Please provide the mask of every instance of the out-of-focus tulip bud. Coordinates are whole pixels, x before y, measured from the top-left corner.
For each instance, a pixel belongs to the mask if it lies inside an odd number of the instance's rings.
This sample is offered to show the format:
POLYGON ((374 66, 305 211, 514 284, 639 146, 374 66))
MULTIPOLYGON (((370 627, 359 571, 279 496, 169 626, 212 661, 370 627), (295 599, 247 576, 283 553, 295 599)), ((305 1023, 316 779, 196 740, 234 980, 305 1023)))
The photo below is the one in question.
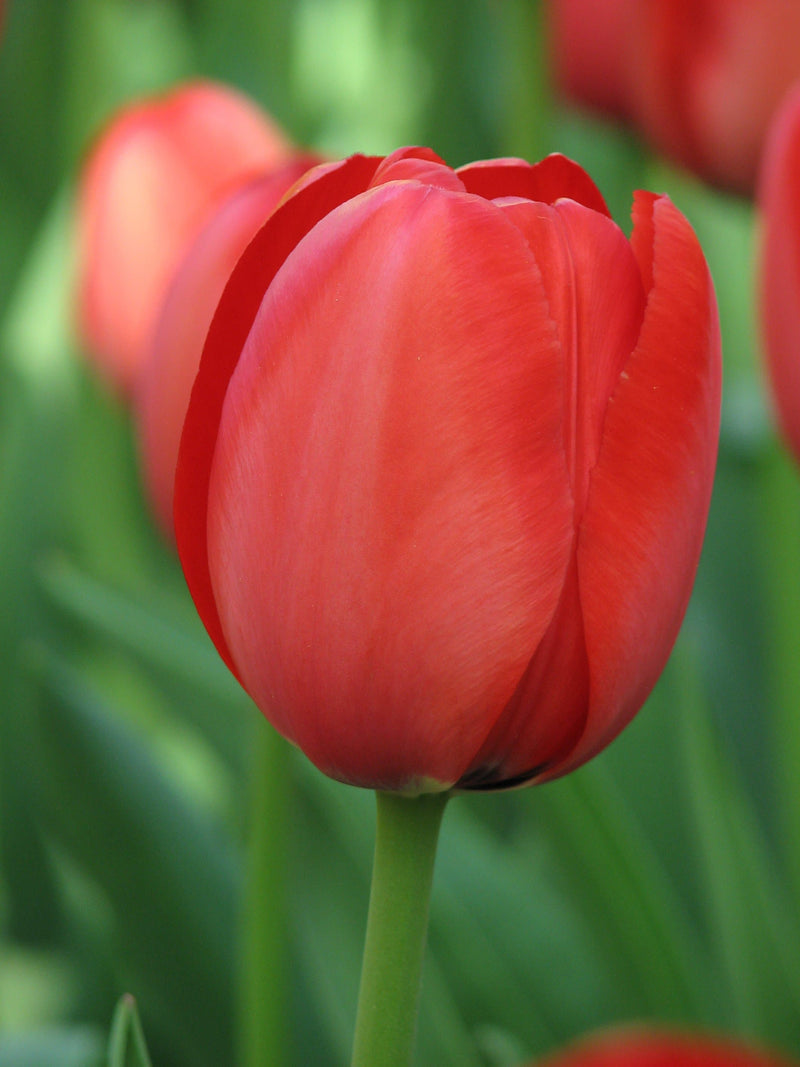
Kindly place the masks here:
POLYGON ((776 116, 765 150, 758 191, 758 203, 761 215, 760 300, 766 361, 773 402, 782 434, 800 463, 800 197, 800 84, 788 96, 776 116))
POLYGON ((139 376, 134 402, 143 472, 151 502, 161 527, 170 538, 173 534, 173 484, 182 426, 208 327, 227 280, 244 249, 294 182, 321 160, 315 156, 299 154, 290 161, 236 190, 217 210, 189 248, 174 277, 160 312, 152 347, 139 376))
POLYGON ((550 24, 551 66, 559 88, 571 99, 617 117, 629 118, 628 101, 629 60, 627 37, 630 21, 630 0, 551 0, 548 6, 550 24))
POLYGON ((638 126, 656 149, 716 184, 747 194, 752 194, 764 138, 773 112, 790 85, 800 76, 800 5, 790 0, 550 0, 555 78, 565 92, 577 101, 623 117, 638 126))
POLYGON ((789 1060, 728 1038, 704 1034, 630 1027, 604 1033, 579 1041, 563 1051, 537 1061, 529 1067, 793 1067, 789 1060))
POLYGON ((79 274, 78 284, 79 326, 83 342, 105 377, 124 397, 129 395, 152 340, 155 323, 172 276, 188 245, 234 186, 285 162, 295 151, 285 135, 248 99, 229 88, 208 82, 192 82, 164 96, 137 102, 117 113, 95 142, 81 177, 78 208, 79 274))
POLYGON ((358 157, 311 172, 271 217, 238 262, 212 321, 185 421, 175 485, 176 538, 190 590, 218 650, 270 721, 329 775, 357 785, 409 792, 496 788, 555 777, 585 762, 616 735, 641 706, 667 659, 687 605, 704 533, 716 457, 720 395, 718 314, 707 266, 691 227, 666 197, 636 193, 630 242, 611 220, 596 186, 576 164, 555 155, 533 167, 519 160, 494 160, 452 170, 427 149, 403 149, 384 159, 358 157))

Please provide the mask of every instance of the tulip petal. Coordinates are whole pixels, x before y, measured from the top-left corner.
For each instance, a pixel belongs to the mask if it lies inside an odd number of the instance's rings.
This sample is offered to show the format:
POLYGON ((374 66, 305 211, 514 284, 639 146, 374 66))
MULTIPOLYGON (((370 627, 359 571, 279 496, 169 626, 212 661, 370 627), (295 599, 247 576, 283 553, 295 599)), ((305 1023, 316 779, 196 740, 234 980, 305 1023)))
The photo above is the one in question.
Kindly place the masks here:
POLYGON ((777 1054, 724 1035, 717 1035, 705 1030, 696 1032, 684 1031, 672 1028, 653 1028, 637 1024, 628 1024, 580 1038, 568 1046, 537 1061, 537 1067, 791 1067, 790 1061, 777 1054))
POLYGON ((321 166, 316 180, 310 180, 292 197, 281 206, 259 232, 241 258, 226 287, 209 330, 187 412, 176 469, 174 511, 176 542, 187 583, 198 611, 218 651, 233 673, 237 673, 220 625, 209 574, 205 515, 207 510, 208 488, 218 429, 226 389, 266 289, 278 269, 300 238, 335 206, 361 190, 369 182, 379 160, 355 155, 335 169, 321 166))
POLYGON ((565 94, 580 103, 589 104, 612 115, 626 117, 629 109, 629 66, 628 41, 632 0, 558 0, 544 6, 549 25, 551 63, 555 80, 565 94))
MULTIPOLYGON (((503 205, 504 212, 524 234, 541 270, 551 312, 558 327, 565 370, 564 435, 574 506, 574 524, 580 526, 591 474, 597 459, 609 398, 640 334, 645 301, 640 271, 629 243, 615 222, 568 199, 552 206, 519 201, 503 205)), ((583 730, 589 698, 589 676, 577 569, 571 568, 556 614, 515 695, 477 757, 471 780, 461 786, 532 778, 557 761, 574 746, 583 730)))
POLYGON ((377 169, 370 185, 371 187, 397 180, 413 180, 455 192, 465 192, 464 186, 453 170, 431 150, 426 148, 411 147, 399 149, 385 158, 377 169))
POLYGON ((721 389, 720 341, 713 285, 692 228, 666 197, 638 196, 635 202, 633 247, 645 278, 653 278, 639 342, 624 371, 608 408, 600 454, 594 469, 578 544, 578 569, 591 681, 591 700, 584 736, 558 774, 578 766, 612 740, 646 699, 668 657, 686 609, 702 545, 716 457, 721 389))
POLYGON ((458 782, 459 789, 469 790, 511 788, 531 782, 541 776, 575 746, 584 729, 589 696, 589 673, 583 624, 578 594, 577 569, 573 558, 566 576, 557 610, 514 694, 471 764, 469 771, 458 782))
POLYGON ((608 402, 619 376, 638 339, 644 311, 644 294, 640 271, 628 240, 613 221, 571 200, 561 200, 552 207, 518 200, 500 205, 506 214, 524 234, 541 270, 553 318, 558 327, 565 364, 565 447, 571 472, 576 524, 580 522, 590 472, 596 461, 608 402))
POLYGON ((221 205, 186 254, 165 297, 148 357, 140 371, 134 398, 142 463, 150 500, 163 531, 173 537, 173 488, 179 443, 185 415, 210 321, 225 285, 241 253, 292 184, 318 162, 316 157, 299 155, 285 164, 241 187, 221 205))
POLYGON ((87 348, 113 386, 125 397, 129 395, 152 338, 160 302, 183 253, 232 186, 288 160, 294 152, 288 139, 255 105, 233 89, 200 81, 187 84, 165 96, 144 100, 120 112, 98 140, 82 176, 78 217, 80 253, 78 288, 80 326, 87 348))
POLYGON ((706 179, 749 196, 752 192, 770 119, 798 75, 798 37, 800 33, 800 7, 791 0, 699 3, 695 0, 661 0, 657 3, 631 4, 628 33, 635 45, 630 50, 631 83, 635 90, 629 99, 634 116, 658 150, 688 165, 706 179))
POLYGON ((273 723, 329 775, 366 786, 412 791, 450 786, 461 776, 510 697, 557 608, 572 539, 571 501, 562 444, 562 376, 558 344, 538 269, 522 236, 494 205, 412 181, 380 186, 334 211, 307 235, 274 278, 230 385, 219 431, 209 499, 208 554, 224 632, 243 682, 273 723))
POLYGON ((774 404, 782 432, 796 456, 800 460, 800 270, 800 96, 800 90, 795 90, 782 108, 772 128, 763 161, 759 187, 759 202, 762 218, 762 237, 760 283, 760 300, 765 339, 765 347, 774 404))
POLYGON ((610 213, 602 195, 593 181, 581 167, 564 155, 553 153, 534 165, 512 158, 483 161, 466 165, 456 171, 467 191, 490 199, 514 197, 550 204, 561 198, 572 199, 597 212, 610 217, 610 213))

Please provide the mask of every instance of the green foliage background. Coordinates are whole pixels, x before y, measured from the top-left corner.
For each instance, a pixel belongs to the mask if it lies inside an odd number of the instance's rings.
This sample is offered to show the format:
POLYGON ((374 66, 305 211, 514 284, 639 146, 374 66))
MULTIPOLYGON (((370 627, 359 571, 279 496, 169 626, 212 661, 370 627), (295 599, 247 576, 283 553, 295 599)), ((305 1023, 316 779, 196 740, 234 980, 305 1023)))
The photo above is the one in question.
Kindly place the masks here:
POLYGON ((567 151, 592 173, 625 228, 634 187, 666 190, 697 227, 716 280, 723 324, 725 388, 720 464, 705 550, 687 622, 665 676, 632 727, 595 762, 561 782, 508 795, 457 798, 446 815, 436 879, 419 1036, 418 1064, 507 1067, 598 1026, 643 1019, 711 1026, 800 1054, 800 656, 800 496, 797 475, 774 438, 760 380, 754 285, 755 221, 751 205, 724 197, 647 155, 632 135, 566 109, 551 98, 542 10, 531 0, 156 0, 8 0, 0 57, 0 1067, 90 1067, 104 1062, 113 1007, 125 990, 136 996, 153 1061, 162 1067, 254 1067, 270 1041, 288 1064, 345 1064, 351 1044, 374 826, 372 797, 326 780, 275 736, 222 668, 195 616, 177 564, 153 528, 140 492, 135 445, 126 414, 90 374, 73 337, 71 211, 75 177, 88 143, 115 105, 196 74, 227 80, 259 100, 299 141, 337 155, 426 142, 454 165, 482 157, 567 151))

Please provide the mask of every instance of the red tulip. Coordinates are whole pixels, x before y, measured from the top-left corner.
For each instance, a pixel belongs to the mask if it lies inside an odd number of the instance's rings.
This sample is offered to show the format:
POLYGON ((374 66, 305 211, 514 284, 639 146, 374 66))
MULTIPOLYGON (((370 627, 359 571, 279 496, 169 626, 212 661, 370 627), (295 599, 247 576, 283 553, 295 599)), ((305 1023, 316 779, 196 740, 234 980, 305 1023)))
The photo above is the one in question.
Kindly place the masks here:
POLYGON ((599 1035, 580 1041, 564 1051, 536 1062, 535 1067, 790 1067, 789 1061, 770 1053, 752 1048, 731 1039, 699 1034, 647 1030, 633 1027, 599 1035))
POLYGON ((173 537, 173 484, 182 427, 208 327, 227 280, 241 253, 292 184, 320 160, 309 155, 298 155, 281 166, 237 189, 219 208, 188 249, 162 305, 151 348, 141 370, 134 399, 143 469, 151 503, 164 532, 173 537))
POLYGON ((765 150, 758 195, 762 226, 761 236, 760 292, 766 359, 773 400, 781 430, 796 458, 800 461, 800 201, 797 196, 800 185, 800 85, 791 92, 777 115, 765 150))
POLYGON ((636 194, 632 240, 613 223, 595 186, 578 165, 556 155, 533 167, 519 160, 490 160, 453 171, 426 149, 404 149, 384 159, 358 157, 319 169, 275 212, 238 262, 212 322, 184 426, 175 487, 176 542, 196 605, 222 656, 273 724, 330 776, 363 786, 406 791, 498 787, 555 777, 588 760, 619 732, 648 695, 671 649, 688 600, 703 537, 715 462, 720 393, 719 334, 712 284, 694 233, 668 198, 636 194))
POLYGON ((80 256, 79 281, 79 324, 85 345, 104 374, 122 394, 128 395, 150 344, 159 308, 180 258, 220 202, 239 184, 288 160, 294 150, 283 133, 252 102, 227 87, 205 82, 197 82, 182 86, 164 97, 140 101, 118 112, 94 146, 81 179, 78 215, 80 256))
POLYGON ((792 0, 551 0, 555 74, 563 89, 576 100, 626 118, 641 129, 655 148, 713 182, 744 193, 752 193, 763 143, 772 114, 789 86, 800 76, 800 5, 792 0))

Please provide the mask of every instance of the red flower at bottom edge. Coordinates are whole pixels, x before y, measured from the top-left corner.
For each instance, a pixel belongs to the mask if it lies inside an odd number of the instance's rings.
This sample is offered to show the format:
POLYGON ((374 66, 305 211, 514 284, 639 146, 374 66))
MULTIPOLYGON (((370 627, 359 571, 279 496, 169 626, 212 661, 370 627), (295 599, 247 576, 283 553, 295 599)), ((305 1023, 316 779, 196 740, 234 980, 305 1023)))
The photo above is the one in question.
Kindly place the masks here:
POLYGON ((581 1040, 568 1048, 534 1063, 529 1067, 794 1067, 791 1062, 774 1054, 742 1044, 732 1039, 704 1034, 652 1030, 634 1027, 609 1032, 581 1040))

